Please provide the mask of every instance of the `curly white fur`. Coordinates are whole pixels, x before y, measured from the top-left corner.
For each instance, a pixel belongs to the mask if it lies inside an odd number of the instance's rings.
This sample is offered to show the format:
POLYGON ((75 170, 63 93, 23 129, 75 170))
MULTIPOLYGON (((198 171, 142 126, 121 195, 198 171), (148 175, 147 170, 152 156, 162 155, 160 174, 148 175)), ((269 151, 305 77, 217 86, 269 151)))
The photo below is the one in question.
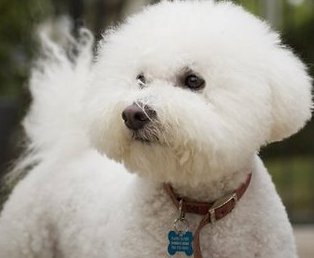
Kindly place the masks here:
MULTIPOLYGON (((177 212, 162 188, 162 182, 171 182, 178 193, 201 201, 212 201, 237 188, 245 179, 250 170, 253 175, 251 185, 232 213, 214 224, 205 227, 201 235, 201 245, 204 257, 297 257, 292 230, 282 203, 265 168, 256 154, 263 145, 288 137, 302 128, 311 115, 311 81, 302 62, 286 47, 281 44, 279 37, 265 24, 239 7, 227 2, 217 3, 210 1, 165 1, 129 18, 122 26, 107 33, 99 45, 97 57, 94 64, 91 50, 92 40, 88 32, 77 45, 80 54, 71 58, 58 46, 45 37, 44 44, 48 51, 33 73, 30 86, 34 101, 24 124, 33 151, 28 159, 38 161, 37 166, 18 184, 6 205, 0 219, 0 258, 64 257, 83 258, 166 257, 167 236, 177 212), (158 119, 153 119, 144 137, 151 137, 151 143, 135 140, 121 118, 122 111, 133 102, 148 105, 156 111, 158 119), (184 87, 179 80, 189 69, 203 77, 206 83, 205 88, 197 92, 184 87), (146 86, 139 85, 136 78, 139 73, 146 76, 146 86)), ((193 232, 200 220, 200 216, 187 214, 193 232)))

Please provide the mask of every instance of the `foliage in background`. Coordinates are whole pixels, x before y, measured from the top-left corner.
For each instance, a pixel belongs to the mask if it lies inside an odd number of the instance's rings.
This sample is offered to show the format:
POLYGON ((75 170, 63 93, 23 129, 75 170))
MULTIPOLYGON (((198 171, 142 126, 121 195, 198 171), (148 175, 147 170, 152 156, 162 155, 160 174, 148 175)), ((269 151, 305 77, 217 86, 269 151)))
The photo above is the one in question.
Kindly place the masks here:
POLYGON ((51 9, 50 1, 40 0, 29 0, 25 1, 13 0, 0 0, 0 35, 1 39, 0 44, 0 95, 15 97, 20 94, 22 87, 26 80, 28 73, 29 65, 34 52, 33 30, 35 25, 44 18, 51 9))
POLYGON ((313 223, 314 215, 314 197, 313 193, 314 185, 314 175, 313 171, 314 165, 314 159, 309 157, 293 157, 288 159, 278 158, 273 158, 266 161, 266 165, 270 171, 278 191, 283 200, 290 217, 294 223, 313 223))

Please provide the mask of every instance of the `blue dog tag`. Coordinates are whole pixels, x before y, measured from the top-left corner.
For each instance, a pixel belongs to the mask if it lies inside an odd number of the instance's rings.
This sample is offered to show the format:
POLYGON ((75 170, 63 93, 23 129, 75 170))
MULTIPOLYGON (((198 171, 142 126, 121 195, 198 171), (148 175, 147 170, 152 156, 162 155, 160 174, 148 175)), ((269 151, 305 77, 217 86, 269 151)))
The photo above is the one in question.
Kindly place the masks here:
POLYGON ((193 236, 192 232, 189 231, 183 232, 170 231, 168 234, 169 243, 168 248, 168 254, 172 256, 176 254, 176 252, 184 252, 187 256, 191 256, 193 253, 192 240, 193 242, 193 236))

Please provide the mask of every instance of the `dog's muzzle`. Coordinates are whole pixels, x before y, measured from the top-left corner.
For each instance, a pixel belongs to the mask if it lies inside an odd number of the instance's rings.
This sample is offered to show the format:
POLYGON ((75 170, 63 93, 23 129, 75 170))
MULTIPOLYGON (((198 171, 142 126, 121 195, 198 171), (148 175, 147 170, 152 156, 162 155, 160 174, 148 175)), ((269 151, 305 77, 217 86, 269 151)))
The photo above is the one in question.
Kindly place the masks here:
POLYGON ((157 117, 157 113, 150 107, 146 105, 144 105, 133 103, 133 104, 125 108, 123 112, 122 113, 122 119, 123 119, 126 126, 131 130, 136 131, 142 129, 146 126, 154 119, 157 117))

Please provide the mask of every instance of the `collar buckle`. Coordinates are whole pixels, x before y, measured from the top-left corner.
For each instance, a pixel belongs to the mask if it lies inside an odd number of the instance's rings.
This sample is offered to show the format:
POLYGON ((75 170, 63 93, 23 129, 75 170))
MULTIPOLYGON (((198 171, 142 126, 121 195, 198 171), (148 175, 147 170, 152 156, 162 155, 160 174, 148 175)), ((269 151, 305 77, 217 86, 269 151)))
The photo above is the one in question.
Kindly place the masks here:
POLYGON ((236 206, 238 199, 237 193, 235 192, 228 194, 214 202, 214 203, 210 208, 208 211, 210 216, 210 222, 212 223, 216 222, 217 219, 216 214, 216 210, 220 209, 221 208, 231 202, 233 203, 233 205, 232 209, 236 206))

